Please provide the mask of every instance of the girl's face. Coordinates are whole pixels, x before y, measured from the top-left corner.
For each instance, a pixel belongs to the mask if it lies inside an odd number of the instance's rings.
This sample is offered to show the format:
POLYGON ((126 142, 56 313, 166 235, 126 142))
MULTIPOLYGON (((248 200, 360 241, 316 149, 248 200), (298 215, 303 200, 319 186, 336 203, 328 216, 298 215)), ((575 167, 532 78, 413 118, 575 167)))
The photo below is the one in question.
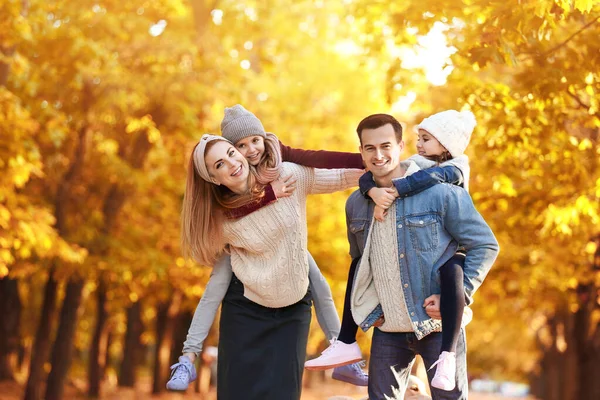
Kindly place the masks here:
POLYGON ((235 145, 239 151, 248 161, 252 166, 258 165, 264 154, 265 150, 265 146, 264 137, 256 135, 247 137, 239 141, 235 145))
POLYGON ((436 138, 427 131, 423 129, 418 129, 418 139, 416 147, 419 155, 428 157, 435 156, 439 156, 443 154, 447 150, 440 143, 436 138))
POLYGON ((243 193, 247 190, 249 170, 248 161, 228 142, 220 140, 215 142, 205 155, 205 162, 209 173, 212 178, 214 183, 226 186, 235 193, 243 193))

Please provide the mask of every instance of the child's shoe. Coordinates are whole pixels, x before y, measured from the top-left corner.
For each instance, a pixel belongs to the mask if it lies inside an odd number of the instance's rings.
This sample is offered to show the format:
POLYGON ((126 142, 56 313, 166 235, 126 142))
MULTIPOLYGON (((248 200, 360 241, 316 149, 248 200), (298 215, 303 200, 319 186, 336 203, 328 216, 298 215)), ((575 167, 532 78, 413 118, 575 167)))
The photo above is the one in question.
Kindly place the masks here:
POLYGON ((179 356, 179 362, 175 364, 170 367, 171 371, 171 376, 166 386, 168 390, 181 391, 186 390, 190 382, 194 381, 197 377, 195 366, 187 356, 179 356))
POLYGON ((368 374, 363 371, 362 366, 364 366, 364 362, 337 367, 336 367, 331 375, 333 379, 349 383, 358 386, 368 386, 368 374))
POLYGON ((305 362, 305 368, 309 370, 323 370, 348 365, 362 360, 362 354, 360 348, 356 342, 350 344, 346 344, 336 339, 333 339, 330 346, 322 352, 321 356, 312 360, 305 362))
POLYGON ((434 377, 431 382, 431 386, 442 390, 449 391, 453 390, 455 388, 456 372, 456 356, 454 352, 449 352, 443 351, 438 359, 430 368, 430 370, 437 365, 436 372, 434 377))

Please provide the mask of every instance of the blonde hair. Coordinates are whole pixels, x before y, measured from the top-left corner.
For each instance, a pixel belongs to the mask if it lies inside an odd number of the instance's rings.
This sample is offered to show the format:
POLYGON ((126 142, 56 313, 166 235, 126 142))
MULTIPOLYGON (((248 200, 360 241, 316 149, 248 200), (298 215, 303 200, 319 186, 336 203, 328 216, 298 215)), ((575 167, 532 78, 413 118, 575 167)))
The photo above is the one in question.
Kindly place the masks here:
POLYGON ((266 185, 279 178, 282 160, 280 144, 278 139, 273 133, 267 133, 264 140, 265 150, 262 158, 256 168, 256 178, 258 182, 263 185, 266 185))
MULTIPOLYGON (((217 185, 202 178, 198 173, 194 163, 194 157, 191 156, 188 164, 186 184, 182 208, 181 221, 181 246, 184 257, 189 257, 203 265, 212 266, 225 250, 225 244, 223 236, 223 223, 225 219, 224 213, 227 209, 238 208, 258 199, 264 195, 264 186, 258 182, 256 173, 252 167, 248 178, 248 184, 249 190, 244 194, 240 195, 233 192, 226 187, 217 185)), ((214 141, 207 144, 205 154, 214 145, 214 141)), ((193 155, 196 148, 197 144, 192 151, 193 155)))

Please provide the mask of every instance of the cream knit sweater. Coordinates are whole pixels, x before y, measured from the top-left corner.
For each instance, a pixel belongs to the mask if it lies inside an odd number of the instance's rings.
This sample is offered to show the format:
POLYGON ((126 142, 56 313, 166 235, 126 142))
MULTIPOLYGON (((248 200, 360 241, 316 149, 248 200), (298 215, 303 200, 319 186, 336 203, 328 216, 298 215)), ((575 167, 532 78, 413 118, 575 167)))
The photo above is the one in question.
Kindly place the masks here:
POLYGON ((240 219, 226 222, 224 226, 224 234, 226 241, 230 245, 232 269, 237 278, 244 284, 244 294, 246 298, 266 307, 279 308, 294 304, 305 296, 308 286, 306 199, 309 194, 329 193, 346 189, 356 186, 359 178, 364 171, 353 169, 313 169, 286 162, 282 166, 281 176, 293 175, 297 181, 297 188, 291 196, 283 198, 240 219))

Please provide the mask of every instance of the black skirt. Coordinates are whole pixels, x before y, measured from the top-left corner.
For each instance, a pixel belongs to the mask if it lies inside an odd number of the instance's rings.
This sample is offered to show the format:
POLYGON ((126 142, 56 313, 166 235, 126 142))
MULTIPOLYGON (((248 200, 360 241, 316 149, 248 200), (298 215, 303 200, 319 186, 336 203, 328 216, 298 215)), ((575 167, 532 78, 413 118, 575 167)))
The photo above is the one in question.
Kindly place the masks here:
POLYGON ((234 275, 222 304, 220 323, 217 382, 217 400, 300 400, 307 341, 311 317, 311 296, 309 290, 303 299, 292 305, 281 308, 268 308, 248 300, 243 294, 243 285, 234 275))

